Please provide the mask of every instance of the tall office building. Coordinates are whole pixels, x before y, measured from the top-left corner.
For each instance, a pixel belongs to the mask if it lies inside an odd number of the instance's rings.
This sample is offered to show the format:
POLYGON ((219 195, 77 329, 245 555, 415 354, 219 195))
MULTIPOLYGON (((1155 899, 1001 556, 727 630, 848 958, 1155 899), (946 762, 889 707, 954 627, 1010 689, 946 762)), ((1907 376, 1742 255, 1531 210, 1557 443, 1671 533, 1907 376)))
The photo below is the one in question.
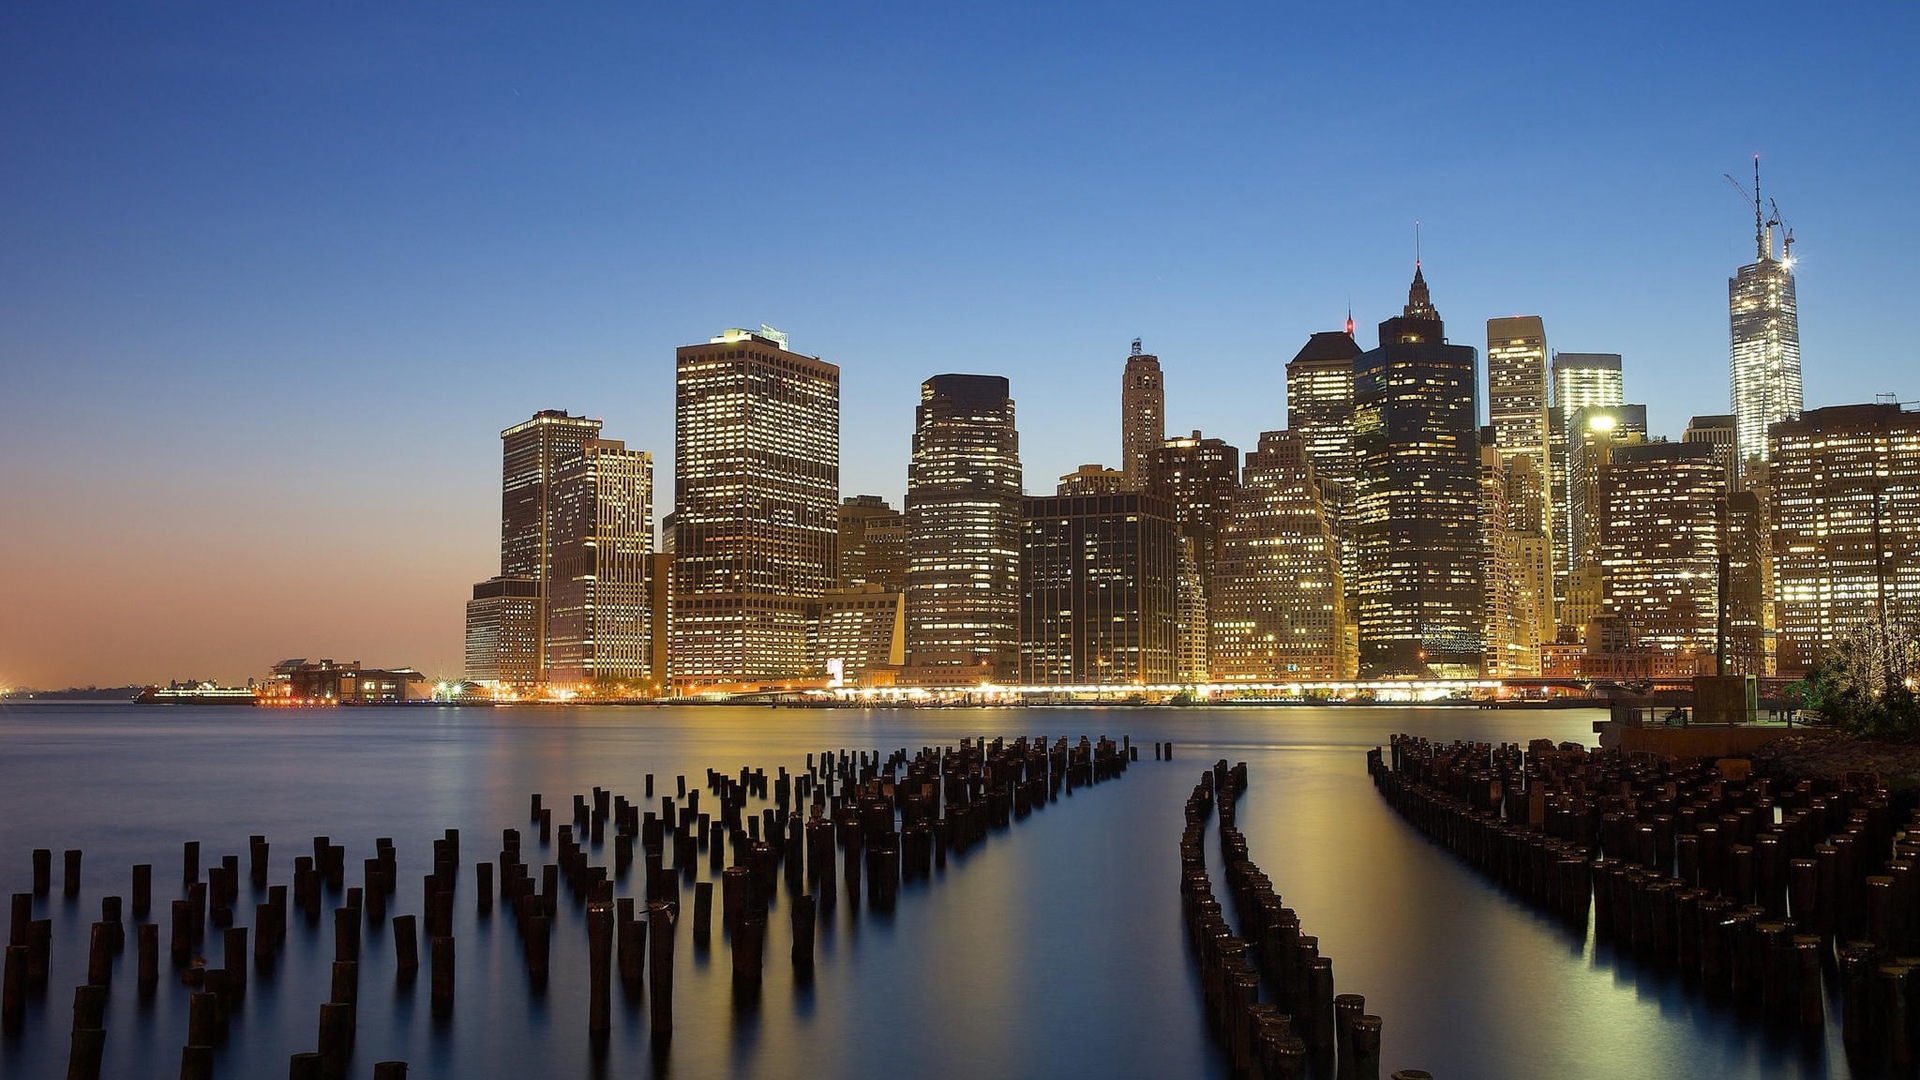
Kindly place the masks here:
POLYGON ((1121 405, 1122 419, 1122 465, 1124 473, 1138 486, 1144 485, 1154 456, 1165 437, 1164 396, 1162 373, 1157 356, 1143 353, 1140 339, 1134 339, 1124 371, 1121 405))
POLYGON ((1120 494, 1031 497, 1024 500, 1020 563, 1019 681, 1023 684, 1064 686, 1098 684, 1166 685, 1175 679, 1176 566, 1180 536, 1168 502, 1138 491, 1120 494))
POLYGON ((1445 343, 1444 326, 1418 264, 1403 315, 1380 324, 1380 345, 1355 359, 1355 440, 1358 464, 1353 532, 1358 547, 1359 581, 1354 591, 1358 607, 1360 676, 1430 674, 1476 676, 1480 670, 1484 628, 1477 407, 1477 349, 1445 343))
POLYGON ((1176 569, 1178 621, 1177 674, 1182 682, 1205 682, 1210 676, 1208 642, 1210 634, 1209 595, 1222 528, 1232 509, 1239 470, 1239 450, 1217 438, 1208 438, 1196 429, 1190 436, 1167 438, 1155 454, 1148 475, 1147 490, 1170 503, 1183 539, 1176 569))
POLYGON ((660 674, 653 669, 651 600, 649 578, 652 539, 652 458, 648 452, 627 449, 623 442, 593 439, 561 461, 556 474, 552 529, 552 570, 547 589, 547 679, 560 683, 608 680, 644 684, 647 691, 658 693, 660 674))
POLYGON ((1013 399, 1005 376, 945 374, 924 381, 916 416, 905 506, 908 532, 907 647, 912 681, 924 685, 968 685, 1003 681, 1012 675, 1018 652, 1020 521, 1023 486, 1013 399))
POLYGON ((1769 460, 1768 429, 1774 423, 1796 419, 1804 407, 1790 232, 1780 257, 1775 257, 1772 227, 1780 222, 1763 220, 1758 159, 1756 155, 1754 185, 1756 262, 1740 267, 1729 283, 1731 396, 1742 476, 1746 471, 1745 459, 1769 460))
POLYGON ((1725 477, 1708 444, 1660 442, 1613 447, 1600 484, 1603 525, 1596 559, 1604 578, 1603 612, 1623 641, 1645 655, 1647 675, 1677 677, 1711 672, 1718 643, 1725 477))
POLYGON ((1768 476, 1775 527, 1773 535, 1774 581, 1778 615, 1778 669, 1781 675, 1800 675, 1855 626, 1876 618, 1909 625, 1920 623, 1920 413, 1892 404, 1860 404, 1808 410, 1797 419, 1772 426, 1768 476))
POLYGON ((543 680, 540 663, 541 611, 539 582, 532 578, 499 576, 475 585, 466 609, 465 634, 465 679, 488 686, 529 687, 543 680))
POLYGON ((1712 447, 1715 459, 1721 462, 1727 472, 1729 483, 1736 483, 1738 475, 1737 432, 1736 419, 1733 415, 1707 415, 1692 417, 1682 436, 1682 442, 1707 444, 1712 447))
POLYGON ((1542 648, 1556 640, 1547 482, 1543 460, 1527 453, 1506 458, 1501 464, 1505 486, 1505 517, 1503 525, 1508 566, 1508 609, 1512 634, 1502 665, 1509 677, 1528 677, 1541 674, 1542 648))
POLYGON ((1350 485, 1354 479, 1355 459, 1353 432, 1354 408, 1354 361, 1362 352, 1353 338, 1353 325, 1350 317, 1344 331, 1315 332, 1286 366, 1287 428, 1303 440, 1319 480, 1350 485))
POLYGON ((1495 432, 1494 446, 1505 458, 1526 453, 1544 460, 1549 442, 1548 358, 1543 321, 1539 316, 1515 316, 1487 320, 1487 365, 1489 417, 1495 432))
POLYGON ((552 530, 557 499, 556 478, 562 463, 579 455, 582 447, 599 436, 601 420, 568 415, 564 410, 542 410, 528 420, 502 431, 502 493, 501 576, 531 579, 537 584, 537 637, 534 663, 543 678, 548 662, 545 638, 547 623, 546 614, 554 548, 552 530))
POLYGON ((1346 637, 1346 602, 1337 545, 1325 515, 1305 436, 1295 431, 1262 432, 1256 451, 1248 454, 1231 515, 1224 526, 1209 612, 1211 624, 1210 657, 1212 680, 1225 682, 1350 679, 1353 673, 1346 637))
POLYGON ((837 512, 838 554, 839 561, 838 588, 855 588, 873 583, 891 591, 903 591, 908 566, 906 516, 893 508, 879 495, 846 496, 837 512))
POLYGON ((706 343, 676 350, 676 431, 674 581, 670 660, 675 688, 695 690, 728 686, 775 684, 810 674, 809 617, 820 595, 834 584, 837 567, 840 374, 838 366, 790 351, 785 335, 764 326, 757 331, 730 329, 706 343))
POLYGON ((1606 407, 1589 405, 1575 411, 1568 425, 1567 519, 1569 570, 1577 570, 1596 561, 1605 515, 1602 480, 1615 448, 1647 442, 1646 406, 1637 404, 1606 407))
POLYGON ((820 664, 831 684, 864 686, 891 685, 906 662, 905 594, 873 583, 855 587, 830 590, 822 597, 817 638, 820 664))
POLYGON ((1620 355, 1614 354, 1578 353, 1553 353, 1550 368, 1550 392, 1549 441, 1547 480, 1552 510, 1550 523, 1553 551, 1554 594, 1556 609, 1566 600, 1569 575, 1573 566, 1568 444, 1573 415, 1582 408, 1619 406, 1624 403, 1620 355))

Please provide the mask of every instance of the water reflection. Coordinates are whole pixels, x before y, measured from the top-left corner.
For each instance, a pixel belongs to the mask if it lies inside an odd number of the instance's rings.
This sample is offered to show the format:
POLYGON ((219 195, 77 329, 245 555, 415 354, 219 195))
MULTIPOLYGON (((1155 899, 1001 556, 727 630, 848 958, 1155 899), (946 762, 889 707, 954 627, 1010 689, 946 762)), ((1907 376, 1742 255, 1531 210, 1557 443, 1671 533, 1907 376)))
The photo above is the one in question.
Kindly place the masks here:
MULTIPOLYGON (((902 883, 891 915, 873 918, 863 884, 821 899, 811 982, 793 972, 781 891, 757 1005, 748 1023, 734 1026, 730 963, 680 936, 672 1044, 652 1039, 644 996, 617 993, 603 1054, 588 1039, 586 928, 571 905, 561 905, 548 995, 531 997, 511 918, 475 914, 468 875, 454 909, 459 953, 452 1023, 433 1025, 425 986, 399 984, 388 929, 367 931, 354 1071, 365 1076, 374 1060, 407 1059, 420 1077, 863 1076, 907 1070, 920 1077, 1225 1076, 1207 1036, 1184 947, 1173 875, 1183 799, 1201 770, 1220 756, 1250 764, 1238 821, 1255 858, 1337 963, 1339 992, 1358 991, 1384 1020, 1383 1071, 1420 1066, 1443 1078, 1846 1076, 1837 1054, 1809 1061, 1714 1008, 1692 1005, 1667 982, 1573 942, 1558 924, 1513 902, 1392 817, 1367 782, 1362 751, 1405 729, 1438 739, 1590 741, 1591 714, 1431 709, 1124 709, 1005 712, 531 708, 322 712, 10 706, 0 710, 0 893, 28 889, 31 848, 85 849, 86 887, 74 910, 50 895, 56 933, 50 989, 21 1037, 0 1041, 0 1075, 56 1075, 68 1052, 63 1012, 85 970, 85 925, 106 891, 125 892, 132 863, 156 864, 155 915, 163 920, 182 841, 200 839, 210 862, 266 834, 278 882, 308 837, 331 835, 354 866, 390 835, 400 864, 399 911, 416 911, 434 840, 452 826, 471 839, 467 862, 490 859, 501 827, 523 828, 529 863, 552 856, 525 826, 528 792, 546 792, 552 805, 597 786, 634 795, 645 780, 749 767, 803 769, 806 755, 829 747, 886 751, 1019 731, 1173 741, 1174 762, 1139 761, 1123 781, 1082 790, 935 869, 933 883, 902 883)), ((295 916, 277 971, 256 975, 217 1062, 219 1076, 284 1076, 289 1054, 313 1047, 331 961, 330 936, 295 916)), ((185 995, 171 982, 141 1003, 123 965, 109 1002, 104 1076, 145 1077, 172 1070, 186 1031, 185 995)), ((252 921, 250 884, 242 882, 240 910, 252 921)))

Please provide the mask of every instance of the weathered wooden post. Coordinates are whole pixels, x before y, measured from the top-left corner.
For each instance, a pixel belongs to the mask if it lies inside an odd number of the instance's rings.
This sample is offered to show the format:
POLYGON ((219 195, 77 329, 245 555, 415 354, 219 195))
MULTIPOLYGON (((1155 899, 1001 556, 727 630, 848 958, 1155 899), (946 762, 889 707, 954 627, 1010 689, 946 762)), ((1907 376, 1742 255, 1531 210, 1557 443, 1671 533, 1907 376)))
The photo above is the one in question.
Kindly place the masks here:
POLYGON ((455 979, 455 940, 450 936, 439 936, 432 939, 431 1001, 436 1014, 443 1017, 450 1015, 454 1001, 455 979))
POLYGON ((663 902, 648 905, 648 923, 650 1015, 655 1040, 670 1039, 672 1031, 673 958, 675 938, 672 910, 663 902))

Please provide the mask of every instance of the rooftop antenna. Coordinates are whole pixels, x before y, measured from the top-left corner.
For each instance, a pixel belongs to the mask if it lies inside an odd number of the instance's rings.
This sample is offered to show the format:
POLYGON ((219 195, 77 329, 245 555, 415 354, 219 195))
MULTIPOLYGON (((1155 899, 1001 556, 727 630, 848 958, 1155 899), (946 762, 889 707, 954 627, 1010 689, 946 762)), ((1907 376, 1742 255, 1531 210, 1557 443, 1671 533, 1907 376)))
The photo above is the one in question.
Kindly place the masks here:
MULTIPOLYGON (((1754 211, 1755 225, 1756 254, 1759 262, 1771 259, 1771 239, 1768 230, 1771 226, 1784 226, 1776 206, 1772 206, 1773 214, 1769 220, 1764 209, 1772 205, 1771 200, 1762 203, 1759 164, 1759 154, 1754 154, 1754 189, 1750 194, 1743 185, 1728 174, 1722 174, 1754 211)), ((1791 233, 1788 229, 1786 243, 1791 244, 1791 233)))
POLYGON ((1416 268, 1418 269, 1421 264, 1421 221, 1416 219, 1415 223, 1416 241, 1416 268))

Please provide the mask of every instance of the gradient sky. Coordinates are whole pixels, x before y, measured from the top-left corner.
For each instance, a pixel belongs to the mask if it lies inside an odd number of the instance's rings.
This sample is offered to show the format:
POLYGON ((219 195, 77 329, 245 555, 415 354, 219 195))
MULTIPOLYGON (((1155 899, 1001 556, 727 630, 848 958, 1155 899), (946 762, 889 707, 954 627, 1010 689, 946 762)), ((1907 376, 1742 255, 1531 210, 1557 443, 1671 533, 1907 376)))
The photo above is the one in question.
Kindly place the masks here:
POLYGON ((1763 153, 1768 187, 1795 228, 1808 406, 1920 394, 1910 336, 1920 131, 1913 109, 1920 6, 1747 3, 1562 5, 1199 3, 739 4, 99 4, 7 4, 0 32, 0 686, 257 676, 282 657, 328 656, 457 675, 468 586, 498 570, 498 430, 546 407, 605 418, 607 435, 655 452, 661 514, 670 502, 673 347, 767 322, 843 369, 843 491, 901 496, 917 382, 941 371, 997 372, 1013 378, 1030 491, 1083 462, 1117 463, 1119 370, 1135 335, 1163 359, 1171 431, 1198 427, 1244 447, 1284 423, 1283 365, 1312 331, 1338 327, 1351 301, 1363 345, 1404 300, 1418 218, 1434 300, 1455 341, 1483 346, 1486 317, 1541 313, 1553 349, 1623 353, 1628 400, 1647 402, 1655 431, 1677 436, 1691 414, 1728 411, 1726 277, 1752 254, 1751 217, 1723 178, 1763 153))

